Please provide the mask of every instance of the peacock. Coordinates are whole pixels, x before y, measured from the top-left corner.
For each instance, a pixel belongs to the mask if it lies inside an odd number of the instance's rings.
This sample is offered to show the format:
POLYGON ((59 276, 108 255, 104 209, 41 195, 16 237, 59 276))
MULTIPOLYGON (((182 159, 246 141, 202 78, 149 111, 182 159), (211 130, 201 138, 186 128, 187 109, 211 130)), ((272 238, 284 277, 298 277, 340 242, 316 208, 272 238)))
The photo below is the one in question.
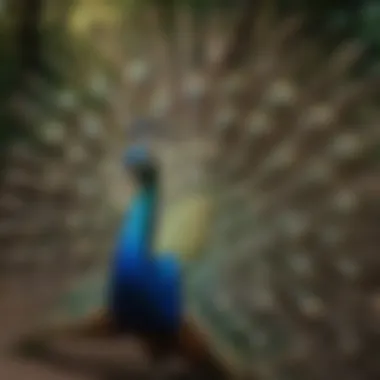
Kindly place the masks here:
POLYGON ((38 320, 38 338, 45 341, 82 335, 90 339, 119 333, 124 327, 174 338, 178 350, 185 350, 192 358, 208 354, 232 376, 242 375, 259 379, 375 379, 379 373, 375 349, 380 317, 378 241, 379 205, 379 118, 377 104, 378 77, 356 77, 351 73, 364 51, 358 41, 343 41, 334 52, 326 53, 315 38, 303 36, 299 17, 279 21, 268 4, 263 6, 248 31, 246 49, 240 59, 230 61, 240 42, 235 39, 241 16, 238 12, 214 12, 205 20, 198 20, 190 10, 180 7, 174 13, 171 32, 161 27, 158 9, 150 7, 130 18, 120 14, 117 24, 93 28, 78 48, 75 63, 65 64, 67 76, 64 88, 52 91, 41 78, 30 77, 30 91, 39 102, 32 102, 21 95, 10 101, 20 116, 30 120, 43 146, 38 149, 24 142, 15 143, 9 151, 1 191, 2 303, 9 322, 38 320), (134 267, 126 265, 133 255, 124 240, 127 229, 130 238, 141 239, 134 252, 145 252, 134 267), (146 227, 136 231, 130 223, 132 214, 146 227), (140 309, 139 318, 124 318, 131 315, 131 307, 140 309), (121 292, 126 289, 139 289, 139 297, 121 292), (150 313, 142 313, 149 298, 150 313), (132 303, 119 302, 127 297, 132 303))

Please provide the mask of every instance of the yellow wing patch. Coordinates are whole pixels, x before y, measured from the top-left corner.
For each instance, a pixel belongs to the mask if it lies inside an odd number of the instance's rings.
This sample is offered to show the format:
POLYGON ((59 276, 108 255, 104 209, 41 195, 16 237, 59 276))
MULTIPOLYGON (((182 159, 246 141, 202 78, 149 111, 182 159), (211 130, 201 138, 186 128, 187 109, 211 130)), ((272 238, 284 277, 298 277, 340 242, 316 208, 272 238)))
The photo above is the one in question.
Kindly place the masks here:
POLYGON ((211 197, 204 195, 188 196, 169 205, 165 210, 159 223, 157 236, 155 246, 157 252, 171 252, 180 255, 182 260, 190 260, 202 253, 202 249, 206 241, 210 229, 213 207, 211 197))

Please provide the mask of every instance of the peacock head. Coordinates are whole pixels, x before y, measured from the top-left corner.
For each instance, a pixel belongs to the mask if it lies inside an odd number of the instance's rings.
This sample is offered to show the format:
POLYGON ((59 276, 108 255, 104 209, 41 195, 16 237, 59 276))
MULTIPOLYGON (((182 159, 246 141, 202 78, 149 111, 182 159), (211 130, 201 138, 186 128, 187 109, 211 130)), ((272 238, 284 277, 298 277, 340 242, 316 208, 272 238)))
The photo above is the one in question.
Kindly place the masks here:
POLYGON ((142 145, 135 145, 127 149, 124 158, 124 164, 127 169, 131 171, 131 172, 140 183, 145 184, 150 184, 154 182, 157 178, 157 163, 155 159, 150 151, 146 146, 142 145))

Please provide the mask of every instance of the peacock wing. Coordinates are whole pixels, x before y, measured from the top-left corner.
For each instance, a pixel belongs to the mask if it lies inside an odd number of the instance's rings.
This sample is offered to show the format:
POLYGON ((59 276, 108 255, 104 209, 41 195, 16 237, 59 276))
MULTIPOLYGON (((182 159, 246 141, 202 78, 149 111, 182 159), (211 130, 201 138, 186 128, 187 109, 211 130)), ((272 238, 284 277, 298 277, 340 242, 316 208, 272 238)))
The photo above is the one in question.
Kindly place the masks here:
POLYGON ((107 299, 107 288, 109 277, 108 270, 98 271, 86 275, 74 282, 69 288, 55 303, 49 313, 45 322, 47 328, 55 326, 62 326, 63 330, 67 326, 78 324, 78 326, 83 324, 86 320, 90 321, 93 317, 101 314, 105 314, 107 299))
POLYGON ((17 351, 24 355, 33 357, 43 355, 48 355, 59 352, 57 349, 62 342, 86 338, 95 339, 98 337, 107 336, 111 330, 108 317, 106 313, 106 296, 105 291, 108 278, 108 273, 98 273, 90 273, 72 284, 54 303, 37 323, 17 342, 16 347, 17 351))
POLYGON ((178 255, 179 259, 185 263, 191 262, 203 253, 203 249, 207 239, 213 215, 213 200, 210 194, 204 194, 200 193, 186 196, 167 205, 164 209, 158 224, 157 238, 155 244, 156 252, 172 252, 178 255))

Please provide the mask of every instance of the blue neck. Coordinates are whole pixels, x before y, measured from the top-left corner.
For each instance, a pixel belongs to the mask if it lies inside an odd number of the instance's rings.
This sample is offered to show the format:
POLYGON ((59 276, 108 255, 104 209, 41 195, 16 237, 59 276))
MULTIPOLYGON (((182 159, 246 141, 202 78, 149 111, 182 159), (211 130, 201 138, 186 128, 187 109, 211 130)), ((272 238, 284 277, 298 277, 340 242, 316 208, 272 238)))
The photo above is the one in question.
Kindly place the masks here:
POLYGON ((152 183, 148 185, 142 185, 133 198, 129 209, 125 214, 123 219, 118 241, 116 248, 116 261, 120 263, 120 261, 135 259, 147 259, 151 254, 154 231, 158 193, 157 183, 152 183))
POLYGON ((181 305, 180 267, 177 261, 171 257, 153 258, 152 245, 158 196, 158 187, 156 182, 148 186, 142 186, 133 199, 129 210, 124 217, 111 270, 109 302, 109 312, 116 326, 120 329, 131 329, 136 331, 168 332, 177 331, 180 322, 181 312, 181 305))
POLYGON ((140 323, 141 314, 147 315, 152 314, 145 311, 145 305, 141 304, 139 292, 143 291, 149 278, 147 280, 147 268, 151 265, 152 247, 152 241, 156 211, 157 195, 157 185, 153 183, 149 185, 143 185, 137 190, 123 219, 117 242, 115 248, 114 256, 111 268, 109 304, 111 314, 118 327, 122 327, 128 324, 129 326, 134 327, 140 323))

